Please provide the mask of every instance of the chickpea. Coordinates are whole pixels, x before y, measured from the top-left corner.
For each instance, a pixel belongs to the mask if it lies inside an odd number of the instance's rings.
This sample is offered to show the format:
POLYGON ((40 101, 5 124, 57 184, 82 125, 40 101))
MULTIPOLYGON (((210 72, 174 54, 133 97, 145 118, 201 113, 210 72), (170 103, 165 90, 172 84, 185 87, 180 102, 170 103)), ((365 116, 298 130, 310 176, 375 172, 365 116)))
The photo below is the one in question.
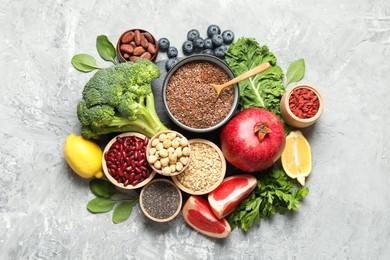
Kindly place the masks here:
POLYGON ((175 152, 177 153, 177 157, 179 158, 182 157, 182 149, 183 148, 179 147, 177 148, 176 148, 175 152))
POLYGON ((188 147, 184 147, 182 150, 183 156, 189 156, 190 154, 190 149, 188 147))
POLYGON ((153 165, 156 169, 161 169, 161 162, 160 161, 156 161, 153 165))
POLYGON ((173 148, 178 148, 180 144, 180 142, 178 140, 174 139, 171 144, 173 148))
POLYGON ((171 168, 168 166, 167 166, 162 169, 162 173, 165 175, 167 175, 171 174, 171 168))
POLYGON ((184 165, 186 165, 187 164, 189 159, 187 158, 189 157, 180 157, 179 161, 184 165))
POLYGON ((169 167, 171 172, 172 173, 176 172, 176 165, 175 164, 171 164, 169 167))
POLYGON ((171 142, 173 142, 169 139, 165 139, 163 142, 163 144, 164 148, 169 149, 167 148, 171 147, 171 142))
POLYGON ((173 153, 169 153, 169 161, 172 163, 176 163, 177 161, 177 157, 178 159, 177 154, 176 152, 171 152, 173 153))
POLYGON ((177 171, 181 171, 183 168, 183 164, 181 162, 177 162, 176 165, 176 169, 177 171))
POLYGON ((160 134, 158 139, 159 139, 160 142, 163 142, 166 138, 167 140, 167 135, 163 133, 164 134, 160 134))
POLYGON ((156 150, 159 151, 164 148, 163 143, 159 142, 156 146, 156 150))
POLYGON ((183 147, 187 147, 188 146, 188 142, 187 138, 183 137, 180 139, 180 145, 183 147))
POLYGON ((147 156, 149 157, 147 158, 149 163, 152 164, 153 164, 157 161, 157 157, 154 155, 149 155, 151 156, 147 156))
POLYGON ((157 139, 153 139, 152 143, 152 147, 156 147, 159 142, 160 141, 156 138, 157 139))
POLYGON ((176 133, 172 132, 171 132, 167 134, 167 138, 171 140, 171 141, 175 139, 177 135, 176 133))
POLYGON ((156 152, 157 151, 156 148, 152 147, 154 148, 150 148, 149 151, 149 155, 154 155, 156 152))
POLYGON ((171 147, 170 147, 166 150, 170 153, 175 151, 175 148, 171 147))
POLYGON ((168 151, 165 149, 161 149, 159 152, 160 157, 164 158, 167 157, 168 157, 168 151))
POLYGON ((161 166, 164 167, 168 166, 169 162, 169 158, 167 157, 165 158, 163 158, 159 161, 161 162, 161 166))

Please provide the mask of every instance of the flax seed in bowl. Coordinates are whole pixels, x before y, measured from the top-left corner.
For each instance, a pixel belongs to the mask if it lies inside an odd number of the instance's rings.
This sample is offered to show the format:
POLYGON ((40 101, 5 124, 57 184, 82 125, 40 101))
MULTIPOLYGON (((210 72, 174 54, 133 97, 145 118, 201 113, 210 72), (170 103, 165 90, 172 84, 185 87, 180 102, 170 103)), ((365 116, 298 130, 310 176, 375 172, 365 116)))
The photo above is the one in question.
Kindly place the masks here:
POLYGON ((180 174, 172 177, 173 180, 177 187, 188 194, 199 195, 207 194, 215 189, 219 186, 226 174, 226 161, 219 147, 210 141, 203 139, 191 139, 189 142, 191 146, 191 160, 187 169, 186 169, 180 174))
POLYGON ((171 69, 164 80, 163 89, 163 101, 169 116, 173 122, 182 128, 188 131, 200 133, 210 132, 224 125, 233 115, 238 106, 239 96, 239 89, 237 83, 224 89, 218 98, 215 89, 209 84, 222 84, 235 77, 230 68, 221 60, 213 56, 200 54, 190 56, 182 60, 171 69))

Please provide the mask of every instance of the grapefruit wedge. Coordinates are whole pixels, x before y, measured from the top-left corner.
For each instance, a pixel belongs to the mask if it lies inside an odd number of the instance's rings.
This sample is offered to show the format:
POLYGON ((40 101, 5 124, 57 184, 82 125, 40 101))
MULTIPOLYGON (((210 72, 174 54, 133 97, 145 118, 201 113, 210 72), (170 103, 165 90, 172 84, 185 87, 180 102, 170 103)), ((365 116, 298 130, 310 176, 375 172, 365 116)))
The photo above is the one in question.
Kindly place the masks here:
POLYGON ((183 217, 187 224, 199 232, 205 235, 215 238, 225 238, 229 236, 231 232, 231 228, 229 224, 226 219, 217 219, 213 212, 208 202, 200 196, 191 195, 183 207, 182 211, 183 217))
POLYGON ((215 215, 218 219, 222 219, 233 211, 244 199, 248 197, 257 184, 257 180, 254 176, 247 174, 243 174, 229 177, 224 179, 222 183, 213 191, 209 193, 208 198, 209 203, 215 215))

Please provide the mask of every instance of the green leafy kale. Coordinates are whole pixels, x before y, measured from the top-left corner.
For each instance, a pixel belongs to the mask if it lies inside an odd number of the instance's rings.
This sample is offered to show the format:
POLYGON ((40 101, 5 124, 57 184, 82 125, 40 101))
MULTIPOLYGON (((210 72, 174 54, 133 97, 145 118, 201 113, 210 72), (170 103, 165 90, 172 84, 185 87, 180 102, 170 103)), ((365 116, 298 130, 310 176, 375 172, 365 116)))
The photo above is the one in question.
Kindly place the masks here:
POLYGON ((260 224, 260 219, 268 217, 277 213, 283 214, 287 211, 297 211, 300 206, 299 201, 303 199, 309 192, 309 188, 295 188, 292 183, 287 177, 284 171, 274 167, 264 174, 258 179, 258 184, 249 197, 245 199, 235 211, 230 216, 229 221, 232 228, 237 226, 242 228, 246 231, 253 226, 253 223, 260 224))
POLYGON ((227 51, 225 60, 233 71, 235 75, 239 75, 265 62, 269 62, 272 66, 266 71, 265 71, 239 83, 240 89, 240 106, 244 109, 251 107, 257 107, 267 109, 280 117, 280 101, 282 96, 285 92, 285 87, 283 83, 283 72, 281 68, 276 65, 277 61, 273 53, 270 52, 267 46, 260 46, 256 40, 252 38, 240 38, 237 42, 231 44, 227 51))

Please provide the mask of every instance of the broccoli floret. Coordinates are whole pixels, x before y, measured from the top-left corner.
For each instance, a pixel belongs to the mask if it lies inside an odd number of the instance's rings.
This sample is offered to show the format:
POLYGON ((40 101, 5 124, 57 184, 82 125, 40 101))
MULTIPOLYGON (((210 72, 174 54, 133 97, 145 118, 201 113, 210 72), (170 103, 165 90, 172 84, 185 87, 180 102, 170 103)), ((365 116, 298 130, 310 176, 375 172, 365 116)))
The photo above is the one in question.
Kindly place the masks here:
POLYGON ((150 137, 160 131, 168 129, 161 122, 155 110, 154 99, 151 84, 152 80, 160 76, 160 72, 157 66, 148 60, 141 59, 134 63, 128 62, 117 65, 98 71, 86 84, 83 91, 83 98, 79 103, 77 109, 77 114, 82 126, 81 134, 86 138, 91 139, 96 139, 101 135, 116 132, 136 131, 150 137))

